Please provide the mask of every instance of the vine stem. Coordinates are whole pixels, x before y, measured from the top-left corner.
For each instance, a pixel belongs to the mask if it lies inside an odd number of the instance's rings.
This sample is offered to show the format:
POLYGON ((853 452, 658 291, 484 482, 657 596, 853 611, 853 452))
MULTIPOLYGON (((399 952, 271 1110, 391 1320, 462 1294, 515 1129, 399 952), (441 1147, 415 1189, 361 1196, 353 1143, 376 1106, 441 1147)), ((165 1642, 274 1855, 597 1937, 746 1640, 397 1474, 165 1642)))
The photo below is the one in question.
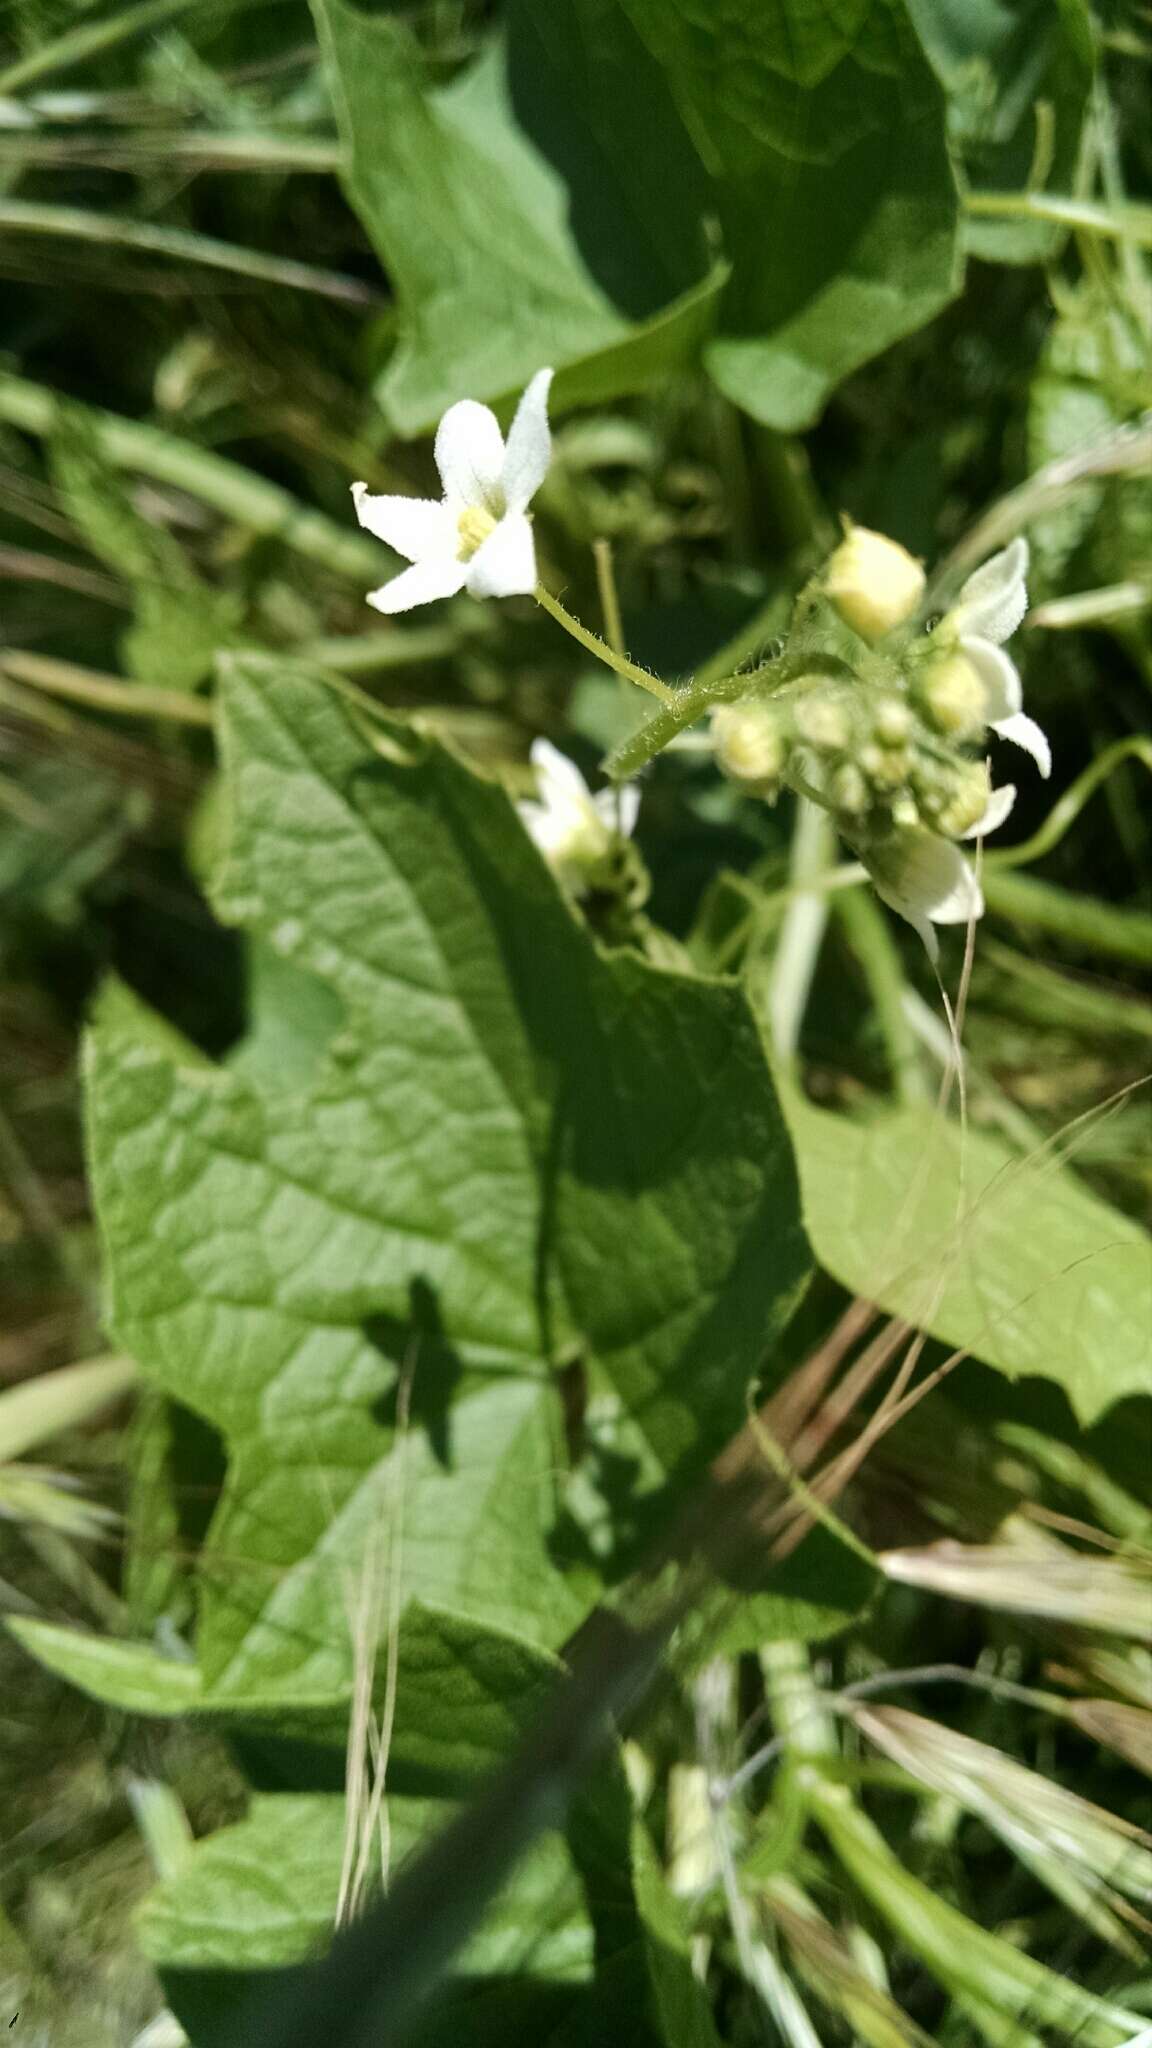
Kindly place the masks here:
POLYGON ((807 796, 799 797, 791 852, 789 882, 796 893, 788 905, 772 967, 768 995, 768 1010, 773 1041, 781 1058, 790 1062, 795 1054, 817 960, 828 919, 828 897, 822 881, 833 860, 834 831, 827 813, 807 796))
POLYGON ((667 705, 675 701, 676 693, 670 686, 632 662, 624 655, 615 653, 604 640, 580 623, 543 584, 537 584, 534 594, 537 603, 574 639, 588 652, 619 675, 643 688, 667 705))

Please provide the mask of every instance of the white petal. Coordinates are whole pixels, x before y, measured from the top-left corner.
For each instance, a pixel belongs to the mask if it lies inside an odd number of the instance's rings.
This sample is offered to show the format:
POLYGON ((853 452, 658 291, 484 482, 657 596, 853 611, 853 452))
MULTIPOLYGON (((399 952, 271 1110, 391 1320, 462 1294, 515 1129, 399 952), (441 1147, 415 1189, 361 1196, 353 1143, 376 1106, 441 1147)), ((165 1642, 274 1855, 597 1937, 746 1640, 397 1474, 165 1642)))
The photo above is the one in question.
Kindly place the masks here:
POLYGON ((975 571, 966 581, 961 591, 957 610, 962 631, 1001 644, 1016 630, 1025 614, 1028 602, 1025 581, 1029 563, 1028 543, 1019 537, 975 571))
POLYGON ((468 399, 451 406, 440 421, 435 440, 435 458, 446 496, 452 507, 476 507, 498 514, 503 510, 501 482, 505 451, 503 437, 494 413, 486 406, 468 399))
POLYGON ((992 791, 987 808, 979 821, 961 836, 967 840, 987 837, 998 829, 1004 823, 1014 807, 1017 792, 1014 785, 1003 785, 999 789, 992 791))
POLYGON ((979 883, 971 865, 953 842, 920 830, 903 836, 898 848, 890 848, 888 860, 869 867, 879 895, 917 930, 934 960, 939 950, 930 927, 934 924, 965 924, 982 915, 984 906, 979 883))
POLYGON ((567 820, 546 805, 529 800, 522 800, 516 806, 522 821, 539 849, 547 858, 559 854, 567 846, 570 834, 567 820))
POLYGON ((987 638, 964 635, 960 642, 962 652, 980 678, 985 690, 985 723, 992 724, 1019 711, 1022 703, 1022 686, 1018 670, 1010 658, 987 638))
POLYGON ((496 597, 532 593, 537 582, 534 544, 530 519, 522 512, 507 512, 466 565, 466 586, 474 597, 496 597))
POLYGON ((628 783, 620 785, 611 785, 592 796, 591 801, 599 818, 611 833, 630 838, 634 830, 640 802, 639 785, 628 783))
POLYGON ((351 487, 359 524, 412 563, 439 555, 454 557, 458 548, 458 532, 455 520, 442 502, 396 495, 372 495, 361 481, 351 487))
POLYGON ((588 797, 587 785, 578 767, 546 738, 534 739, 530 751, 530 758, 535 772, 542 799, 546 802, 566 801, 586 802, 588 797))
POLYGON ((551 456, 551 439, 546 405, 554 372, 544 368, 534 376, 523 393, 509 431, 503 465, 502 480, 505 507, 513 511, 524 511, 545 477, 551 456))
POLYGON ((632 782, 623 785, 619 791, 618 829, 625 837, 631 837, 635 831, 641 800, 641 790, 638 783, 632 782))
POLYGON ((1051 748, 1047 737, 1039 725, 1024 713, 1018 712, 1010 716, 993 722, 992 728, 999 736, 1024 749, 1035 761, 1044 779, 1050 777, 1052 764, 1051 748))
POLYGON ((463 587, 467 565, 455 559, 437 558, 416 564, 377 590, 368 594, 367 602, 379 611, 389 614, 405 611, 419 605, 453 595, 463 587))

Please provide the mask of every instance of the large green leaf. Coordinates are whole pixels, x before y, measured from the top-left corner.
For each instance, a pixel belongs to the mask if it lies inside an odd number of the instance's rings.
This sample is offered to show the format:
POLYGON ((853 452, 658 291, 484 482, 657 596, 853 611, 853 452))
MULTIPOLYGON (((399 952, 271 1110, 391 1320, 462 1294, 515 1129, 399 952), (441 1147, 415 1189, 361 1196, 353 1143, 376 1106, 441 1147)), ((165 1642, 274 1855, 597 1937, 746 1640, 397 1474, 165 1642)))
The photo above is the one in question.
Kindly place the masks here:
POLYGON ((1091 1194, 1051 1157, 1015 1158, 1000 1141, 911 1108, 860 1123, 796 1100, 790 1110, 804 1190, 805 1217, 815 1250, 826 1268, 847 1286, 1014 1378, 1033 1374, 1058 1382, 1085 1423, 1128 1394, 1147 1392, 1152 1354, 1152 1241, 1138 1225, 1091 1194))
POLYGON ((653 66, 621 83, 645 96, 645 172, 625 191, 616 172, 625 132, 606 106, 603 121, 589 116, 600 89, 596 51, 573 52, 570 38, 555 42, 567 13, 541 24, 539 9, 518 9, 510 41, 501 37, 448 86, 433 89, 412 29, 392 16, 363 12, 345 0, 312 0, 344 145, 350 193, 391 277, 402 312, 400 344, 382 383, 383 402, 400 431, 425 429, 455 397, 500 397, 547 363, 574 371, 571 394, 586 398, 638 388, 696 350, 722 280, 698 218, 699 166, 670 109, 653 66))
POLYGON ((958 289, 957 195, 945 141, 944 101, 898 0, 721 0, 704 10, 690 0, 621 0, 660 65, 711 175, 733 275, 706 361, 724 392, 776 429, 810 425, 840 378, 936 313, 958 289))
POLYGON ((433 89, 408 26, 340 0, 313 0, 345 147, 350 192, 398 291, 402 340, 383 380, 384 403, 402 431, 427 427, 452 397, 505 395, 545 361, 560 367, 560 399, 606 398, 653 381, 706 343, 721 286, 732 271, 708 360, 722 389, 770 425, 809 424, 840 377, 934 314, 957 289, 957 196, 945 142, 945 101, 907 21, 903 1, 729 0, 706 11, 680 0, 513 0, 506 32, 448 85, 433 89))
MULTIPOLYGON (((152 1894, 139 1919, 142 1946, 160 1970, 260 1971, 303 1962, 327 1945, 333 1933, 346 1843, 347 1807, 343 1794, 258 1794, 244 1821, 219 1831, 197 1847, 182 1871, 152 1894)), ((591 1933, 582 1911, 579 1883, 558 1837, 546 1835, 527 1856, 513 1884, 462 1958, 461 1969, 476 1974, 517 1973, 580 1979, 591 1963, 591 1933)), ((446 1819, 450 1807, 441 1801, 392 1796, 388 1799, 389 1863, 393 1870, 446 1819)))
MULTIPOLYGON (((390 1759, 393 1772, 407 1770, 445 1794, 482 1775, 502 1760, 539 1705, 558 1668, 554 1660, 519 1637, 414 1601, 404 1610, 397 1637, 390 1759)), ((231 1701, 206 1689, 199 1665, 161 1654, 148 1643, 120 1640, 37 1619, 12 1618, 9 1631, 44 1666, 98 1700, 126 1712, 161 1719, 195 1713, 320 1743, 346 1744, 347 1716, 299 1705, 290 1694, 274 1692, 264 1699, 249 1696, 239 1714, 231 1701)), ((388 1684, 382 1667, 375 1676, 378 1700, 388 1684)))
POLYGON ((790 1144, 742 992, 655 970, 631 956, 603 957, 574 918, 504 796, 440 748, 399 727, 371 739, 321 678, 255 658, 231 663, 224 690, 231 849, 217 895, 222 909, 331 990, 312 1069, 285 1086, 266 1056, 225 1069, 185 1061, 133 1022, 123 999, 95 1032, 89 1054, 90 1145, 117 1331, 147 1373, 223 1433, 230 1465, 225 1492, 203 1559, 198 1649, 208 1696, 237 1705, 284 1691, 298 1708, 347 1698, 353 1673, 351 1617, 368 1568, 383 1569, 393 1538, 405 1594, 553 1645, 579 1620, 588 1596, 554 1555, 563 1438, 551 1364, 579 1345, 639 1424, 660 1471, 683 1479, 698 1471, 743 1418, 744 1390, 808 1271, 790 1144), (394 1401, 400 1379, 411 1380, 411 1426, 398 1432, 394 1401))
MULTIPOLYGON (((1010 192, 1028 187, 1035 164, 1052 190, 1069 193, 1075 188, 1083 123, 1094 74, 1094 34, 1087 0, 908 0, 909 10, 930 61, 948 96, 950 130, 973 188, 1010 192)), ((975 217, 969 221, 965 240, 974 253, 1001 262, 1031 263, 1046 260, 1058 245, 1063 231, 1036 219, 975 217)))

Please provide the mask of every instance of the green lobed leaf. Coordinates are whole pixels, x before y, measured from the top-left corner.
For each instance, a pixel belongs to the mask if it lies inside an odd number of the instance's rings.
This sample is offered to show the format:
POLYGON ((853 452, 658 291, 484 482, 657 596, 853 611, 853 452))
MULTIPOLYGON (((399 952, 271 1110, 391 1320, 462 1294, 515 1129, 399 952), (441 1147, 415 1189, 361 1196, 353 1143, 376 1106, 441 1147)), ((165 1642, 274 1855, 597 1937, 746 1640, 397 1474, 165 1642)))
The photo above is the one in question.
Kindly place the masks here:
POLYGON ((662 1471, 686 1480, 740 1424, 746 1384, 791 1307, 808 1268, 789 1142, 744 994, 599 953, 562 898, 503 793, 412 732, 395 727, 371 745, 356 717, 315 676, 254 657, 231 662, 222 694, 233 842, 217 895, 223 910, 329 989, 341 1019, 309 1078, 286 1088, 267 1059, 226 1069, 185 1062, 133 1023, 124 1004, 95 1030, 88 1057, 90 1144, 116 1326, 147 1374, 222 1431, 230 1464, 225 1493, 202 1558, 199 1651, 207 1697, 234 1705, 286 1691, 297 1705, 347 1699, 352 1683, 351 1620, 365 1570, 384 1568, 394 1534, 404 1594, 555 1645, 579 1621, 588 1597, 554 1555, 563 1437, 550 1363, 580 1344, 640 1426, 662 1471), (396 1430, 397 1385, 411 1377, 411 1425, 396 1430))
POLYGON ((680 0, 515 0, 505 34, 448 84, 434 89, 408 25, 337 0, 312 0, 346 152, 350 193, 393 281, 402 310, 401 342, 383 377, 383 401, 401 431, 425 429, 456 396, 503 397, 546 361, 561 369, 560 397, 604 400, 652 382, 702 350, 721 389, 772 427, 810 424, 839 378, 936 313, 958 289, 958 199, 945 140, 945 101, 909 24, 902 1, 726 0, 706 11, 680 0), (643 140, 637 147, 636 108, 643 106, 643 140))
POLYGON ((572 395, 588 398, 636 389, 696 352, 724 273, 706 244, 692 194, 699 168, 652 71, 617 81, 616 98, 644 89, 648 204, 621 189, 614 160, 627 145, 615 122, 595 115, 602 81, 595 50, 573 52, 567 10, 516 9, 508 37, 493 38, 476 61, 447 85, 433 89, 416 37, 405 22, 337 0, 312 0, 344 148, 349 192, 391 278, 401 309, 401 339, 380 387, 383 402, 400 432, 424 430, 457 397, 497 398, 522 384, 545 362, 573 372, 572 395))
MULTIPOLYGON (((390 1761, 394 1772, 407 1770, 445 1796, 480 1777, 502 1760, 540 1703, 558 1668, 554 1660, 520 1637, 414 1601, 405 1608, 398 1631, 390 1761)), ((11 1618, 10 1633, 38 1662, 92 1697, 123 1711, 153 1719, 194 1714, 344 1748, 348 1716, 275 1692, 262 1699, 249 1696, 241 1709, 206 1689, 199 1665, 164 1654, 148 1643, 94 1635, 69 1626, 28 1618, 11 1618)), ((378 1704, 387 1683, 382 1661, 373 1685, 378 1704)))
POLYGON ((704 11, 689 0, 622 0, 630 18, 659 62, 709 173, 733 274, 705 360, 722 391, 766 424, 785 431, 811 424, 839 379, 939 311, 959 289, 957 192, 946 145, 943 99, 909 24, 902 0, 771 0, 724 0, 704 11))
POLYGON ((806 1221, 817 1256, 843 1284, 1014 1378, 1032 1374, 1058 1382, 1084 1424, 1127 1394, 1147 1391, 1152 1307, 1152 1241, 1138 1225, 1087 1191, 1052 1156, 1018 1159, 999 1140, 913 1108, 879 1115, 866 1123, 827 1113, 795 1097, 788 1108, 801 1171, 806 1221))
MULTIPOLYGON (((333 1935, 346 1853, 347 1807, 343 1795, 319 1793, 256 1795, 245 1819, 197 1844, 183 1870, 152 1892, 138 1919, 141 1947, 166 1978, 176 2006, 199 2044, 216 2039, 214 2026, 196 2025, 196 2007, 236 2016, 249 1992, 252 1974, 301 1965, 327 1948, 333 1935)), ((577 1877, 561 1839, 549 1834, 536 1844, 459 1959, 455 1974, 465 1986, 485 1979, 578 1985, 591 1971, 592 1938, 577 1877)), ((391 1874, 441 1826, 452 1810, 445 1801, 388 1796, 386 1857, 391 1874)), ((435 1998, 429 2040, 440 2041, 435 1998)), ((445 2005, 456 1987, 448 1984, 445 2005)))

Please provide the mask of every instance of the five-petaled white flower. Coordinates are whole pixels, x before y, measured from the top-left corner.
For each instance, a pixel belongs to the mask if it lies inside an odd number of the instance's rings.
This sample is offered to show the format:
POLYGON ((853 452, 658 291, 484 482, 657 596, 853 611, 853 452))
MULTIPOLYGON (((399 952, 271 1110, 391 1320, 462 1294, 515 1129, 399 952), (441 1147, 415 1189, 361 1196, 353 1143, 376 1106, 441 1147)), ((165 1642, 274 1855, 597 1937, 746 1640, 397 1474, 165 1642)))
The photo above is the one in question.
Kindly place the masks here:
POLYGON ((455 404, 442 417, 435 440, 435 457, 444 491, 442 502, 392 495, 372 495, 361 481, 351 487, 361 525, 414 565, 368 596, 368 602, 383 613, 396 613, 467 589, 475 598, 532 593, 537 581, 534 541, 527 508, 546 474, 552 448, 546 407, 553 371, 544 368, 533 377, 522 397, 505 442, 496 417, 489 407, 468 399, 455 404))
MULTIPOLYGON (((983 916, 984 898, 976 872, 955 841, 914 826, 869 851, 867 866, 879 895, 917 930, 933 962, 938 958, 939 948, 933 926, 937 924, 966 924, 983 916)), ((968 840, 983 839, 1002 825, 1013 808, 1016 794, 1015 785, 1005 785, 991 793, 984 815, 962 836, 968 840)))
POLYGON ((1029 563, 1028 543, 1020 537, 977 569, 964 583, 957 603, 945 616, 937 629, 936 640, 953 642, 979 680, 984 696, 983 723, 997 734, 1028 751, 1045 777, 1051 773, 1051 750, 1044 731, 1022 711, 1022 687, 1018 669, 1002 648, 1023 619, 1028 603, 1025 581, 1029 563))
POLYGON ((606 788, 593 795, 576 765, 545 739, 537 738, 530 749, 539 797, 518 802, 518 811, 533 840, 560 881, 575 894, 581 893, 595 867, 610 854, 615 839, 632 836, 641 798, 637 784, 606 788))

